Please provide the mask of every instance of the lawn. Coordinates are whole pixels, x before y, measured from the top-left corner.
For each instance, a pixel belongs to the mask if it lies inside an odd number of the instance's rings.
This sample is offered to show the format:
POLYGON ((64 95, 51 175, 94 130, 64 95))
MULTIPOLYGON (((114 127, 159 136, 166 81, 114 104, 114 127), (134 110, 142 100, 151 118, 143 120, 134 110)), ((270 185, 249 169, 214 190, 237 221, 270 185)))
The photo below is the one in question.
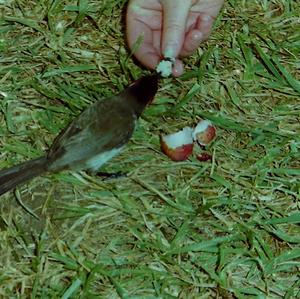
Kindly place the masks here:
MULTIPOLYGON (((297 0, 228 0, 215 24, 210 40, 204 43, 194 55, 185 59, 186 71, 182 77, 163 79, 154 102, 144 114, 131 141, 123 152, 101 170, 111 172, 126 171, 127 177, 104 181, 100 178, 86 173, 65 172, 41 176, 0 197, 0 298, 119 298, 300 298, 300 71, 300 8, 297 0), (200 162, 194 156, 183 162, 173 162, 160 151, 159 136, 197 123, 202 118, 211 120, 217 128, 217 138, 204 151, 212 155, 212 161, 200 162)), ((0 169, 5 168, 38 156, 48 149, 56 135, 83 109, 96 100, 116 93, 147 71, 135 62, 125 44, 124 15, 127 0, 34 1, 16 0, 0 0, 0 169)))

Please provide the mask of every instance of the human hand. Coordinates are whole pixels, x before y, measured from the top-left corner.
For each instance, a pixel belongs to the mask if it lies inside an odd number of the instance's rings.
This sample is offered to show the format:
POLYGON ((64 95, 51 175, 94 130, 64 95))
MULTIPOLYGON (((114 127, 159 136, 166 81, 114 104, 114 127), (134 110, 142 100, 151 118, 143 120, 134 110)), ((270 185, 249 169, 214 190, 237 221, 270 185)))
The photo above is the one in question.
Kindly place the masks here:
POLYGON ((199 47, 200 43, 207 39, 211 33, 213 22, 222 6, 224 0, 130 0, 128 5, 126 18, 127 40, 131 50, 139 37, 143 38, 142 42, 138 49, 134 52, 135 57, 144 65, 153 70, 164 57, 176 58, 172 72, 174 76, 180 76, 184 70, 183 64, 180 58, 185 57, 190 55, 199 47))

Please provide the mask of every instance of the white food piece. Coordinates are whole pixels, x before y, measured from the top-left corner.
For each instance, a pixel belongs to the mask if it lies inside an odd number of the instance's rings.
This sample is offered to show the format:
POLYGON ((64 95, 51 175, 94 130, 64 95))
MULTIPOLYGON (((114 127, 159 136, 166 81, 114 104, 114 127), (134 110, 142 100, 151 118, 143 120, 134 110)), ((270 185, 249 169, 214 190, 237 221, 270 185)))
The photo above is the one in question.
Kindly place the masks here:
POLYGON ((192 136, 193 140, 197 141, 197 134, 200 133, 205 132, 209 126, 213 126, 211 122, 212 121, 206 120, 201 120, 197 125, 193 131, 192 136))
POLYGON ((192 138, 193 129, 189 127, 186 127, 182 129, 182 130, 175 133, 163 136, 163 140, 167 145, 169 148, 174 149, 175 149, 184 145, 191 144, 193 144, 193 136, 192 138))
POLYGON ((162 77, 167 77, 171 75, 172 73, 172 69, 175 59, 170 59, 168 60, 161 60, 159 64, 157 65, 156 69, 157 73, 160 73, 162 77))

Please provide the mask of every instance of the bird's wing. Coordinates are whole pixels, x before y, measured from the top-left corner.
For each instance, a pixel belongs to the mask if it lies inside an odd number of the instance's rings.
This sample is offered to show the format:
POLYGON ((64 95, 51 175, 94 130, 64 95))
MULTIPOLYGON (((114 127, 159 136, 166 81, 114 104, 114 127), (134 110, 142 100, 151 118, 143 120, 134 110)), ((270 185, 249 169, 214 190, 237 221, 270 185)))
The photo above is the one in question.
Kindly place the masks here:
POLYGON ((53 170, 58 170, 64 168, 76 168, 77 164, 85 163, 84 161, 109 150, 120 147, 128 141, 132 134, 134 129, 135 121, 130 109, 125 105, 120 107, 120 102, 115 98, 111 98, 106 100, 97 102, 88 108, 63 131, 55 140, 49 151, 48 157, 51 162, 53 170), (128 113, 132 114, 129 117, 128 113))

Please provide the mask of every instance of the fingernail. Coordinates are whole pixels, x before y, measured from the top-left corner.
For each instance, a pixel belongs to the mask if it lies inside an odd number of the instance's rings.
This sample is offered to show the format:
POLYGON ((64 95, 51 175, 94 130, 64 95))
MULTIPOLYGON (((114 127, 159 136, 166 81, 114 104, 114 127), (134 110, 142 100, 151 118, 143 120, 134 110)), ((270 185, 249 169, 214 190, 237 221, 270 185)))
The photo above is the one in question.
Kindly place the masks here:
POLYGON ((184 72, 184 67, 182 61, 177 59, 173 68, 172 73, 174 77, 178 77, 182 75, 184 72))
POLYGON ((196 41, 199 41, 203 39, 203 33, 201 31, 197 30, 195 30, 195 31, 192 35, 192 39, 196 41))

